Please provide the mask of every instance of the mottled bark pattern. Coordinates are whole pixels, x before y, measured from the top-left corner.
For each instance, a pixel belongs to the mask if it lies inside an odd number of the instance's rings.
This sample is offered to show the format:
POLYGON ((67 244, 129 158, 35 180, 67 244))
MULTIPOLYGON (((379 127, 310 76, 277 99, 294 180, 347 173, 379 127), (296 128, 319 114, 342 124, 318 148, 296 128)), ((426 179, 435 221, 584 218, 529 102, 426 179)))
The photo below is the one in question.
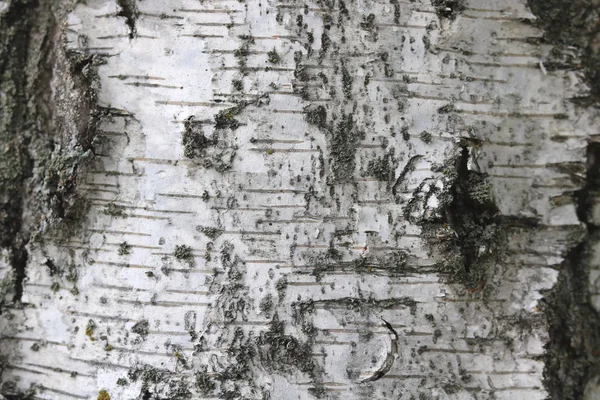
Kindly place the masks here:
MULTIPOLYGON (((543 378, 558 375, 544 348, 565 316, 545 309, 544 293, 554 286, 571 250, 589 244, 591 220, 581 215, 583 205, 591 214, 595 184, 586 181, 586 171, 596 171, 594 160, 585 164, 598 110, 568 101, 587 91, 580 70, 545 68, 553 47, 538 40, 543 34, 524 0, 413 1, 405 0, 240 1, 236 0, 88 0, 77 5, 66 19, 64 45, 70 53, 91 56, 97 61, 99 125, 87 176, 76 189, 90 204, 82 229, 62 240, 46 233, 25 245, 28 255, 21 299, 2 313, 0 350, 4 356, 2 393, 9 395, 33 388, 42 399, 506 399, 545 399, 550 388, 543 378)), ((590 377, 596 361, 590 359, 577 379, 590 377)), ((0 272, 12 268, 7 255, 0 272)))

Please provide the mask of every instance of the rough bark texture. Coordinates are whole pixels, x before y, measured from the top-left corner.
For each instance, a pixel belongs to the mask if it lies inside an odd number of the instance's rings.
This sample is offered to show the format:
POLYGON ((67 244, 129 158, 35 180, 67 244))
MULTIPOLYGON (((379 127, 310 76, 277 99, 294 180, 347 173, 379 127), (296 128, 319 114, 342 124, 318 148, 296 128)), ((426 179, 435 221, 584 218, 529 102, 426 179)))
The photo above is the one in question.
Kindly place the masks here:
POLYGON ((26 247, 31 238, 54 228, 53 233, 68 236, 74 223, 84 215, 84 199, 75 189, 78 181, 84 175, 81 170, 85 160, 91 157, 97 116, 94 66, 102 61, 82 52, 68 51, 64 45, 64 30, 61 25, 66 16, 68 6, 59 2, 25 0, 3 3, 0 18, 0 89, 0 242, 7 266, 11 266, 4 279, 0 296, 0 305, 20 300, 28 255, 26 247))
POLYGON ((597 395, 600 349, 597 191, 600 149, 597 143, 597 4, 589 2, 498 0, 383 1, 91 0, 75 5, 67 1, 17 0, 0 3, 0 105, 1 272, 1 393, 8 398, 81 399, 500 399, 592 399, 597 395))

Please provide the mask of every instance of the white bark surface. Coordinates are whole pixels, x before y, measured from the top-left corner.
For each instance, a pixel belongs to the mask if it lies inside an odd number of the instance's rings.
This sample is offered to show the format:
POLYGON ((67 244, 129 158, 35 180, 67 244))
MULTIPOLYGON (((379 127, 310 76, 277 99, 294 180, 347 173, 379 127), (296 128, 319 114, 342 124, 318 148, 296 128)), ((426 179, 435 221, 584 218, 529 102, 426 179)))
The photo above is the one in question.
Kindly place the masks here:
MULTIPOLYGON (((526 41, 542 33, 521 20, 533 18, 522 0, 471 0, 455 20, 440 19, 429 2, 398 1, 398 15, 390 1, 347 0, 348 16, 311 1, 140 0, 134 38, 119 5, 111 0, 91 0, 77 6, 65 26, 67 49, 101 54, 107 62, 99 67, 99 103, 106 111, 99 134, 104 140, 82 190, 91 204, 83 232, 60 244, 50 237, 30 245, 22 311, 2 323, 2 351, 11 361, 2 379, 17 381, 21 390, 38 384, 37 399, 95 399, 103 389, 114 399, 177 398, 172 390, 188 386, 191 398, 230 398, 313 399, 545 399, 542 377, 547 328, 538 300, 555 283, 562 257, 582 228, 573 204, 564 194, 581 187, 570 166, 582 166, 593 121, 591 112, 573 107, 566 99, 582 91, 580 76, 573 72, 547 71, 542 64, 550 48, 526 41), (516 224, 503 229, 507 239, 487 270, 485 284, 469 287, 438 272, 448 255, 424 234, 418 223, 439 212, 453 179, 436 167, 454 165, 464 137, 471 137, 468 169, 487 174, 493 199, 503 217, 536 219, 536 229, 516 224), (341 165, 353 179, 345 183, 337 182, 330 138, 306 118, 307 108, 321 105, 342 121, 346 113, 365 134, 356 145, 355 166, 341 165), (217 141, 202 157, 186 158, 181 142, 187 125, 217 141), (405 171, 404 180, 394 187, 365 173, 370 162, 391 153, 394 182, 405 171), (167 371, 144 398, 143 378, 131 379, 127 373, 144 364, 167 371), (251 102, 233 117, 241 123, 237 129, 215 129, 214 117, 244 100, 251 102), (256 351, 246 376, 222 378, 248 349, 256 351), (213 391, 202 393, 195 385, 197 373, 217 383, 213 391), (48 260, 59 269, 77 272, 76 280, 50 274, 48 260), (194 258, 177 259, 178 246, 190 246, 194 258), (268 334, 274 318, 283 323, 284 334, 268 334), (319 63, 323 31, 332 42, 319 63), (269 63, 268 52, 275 48, 281 63, 269 63), (310 81, 299 80, 299 64, 310 74, 310 81), (220 159, 232 166, 221 173, 215 169, 220 159), (334 26, 326 31, 323 18, 331 14, 334 26), (147 333, 132 327, 148 320, 147 333), (404 214, 409 203, 414 205, 412 219, 404 214), (233 80, 242 80, 243 90, 234 90, 233 80), (208 158, 217 161, 208 169, 203 162, 208 158), (235 52, 246 44, 247 57, 235 52), (307 82, 309 96, 300 93, 307 82)), ((439 236, 455 234, 448 225, 435 232, 439 236)))

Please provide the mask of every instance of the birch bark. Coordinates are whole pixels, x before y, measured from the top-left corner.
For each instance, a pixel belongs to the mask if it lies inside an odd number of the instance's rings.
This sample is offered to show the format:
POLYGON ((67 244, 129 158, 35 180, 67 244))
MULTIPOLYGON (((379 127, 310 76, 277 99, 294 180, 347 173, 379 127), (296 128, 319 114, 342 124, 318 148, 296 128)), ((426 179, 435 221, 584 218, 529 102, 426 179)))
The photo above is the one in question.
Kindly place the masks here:
POLYGON ((2 99, 24 92, 20 106, 3 113, 6 171, 18 171, 17 176, 3 175, 6 211, 1 268, 5 290, 1 322, 2 392, 8 400, 30 390, 40 399, 510 399, 579 398, 594 399, 599 354, 597 225, 597 109, 572 102, 589 91, 580 69, 555 68, 557 56, 524 0, 412 1, 89 0, 77 3, 0 1, 4 32, 29 32, 21 50, 9 34, 3 46, 27 64, 22 82, 5 72, 2 99), (20 116, 40 115, 34 132, 11 148, 8 143, 32 125, 20 116))

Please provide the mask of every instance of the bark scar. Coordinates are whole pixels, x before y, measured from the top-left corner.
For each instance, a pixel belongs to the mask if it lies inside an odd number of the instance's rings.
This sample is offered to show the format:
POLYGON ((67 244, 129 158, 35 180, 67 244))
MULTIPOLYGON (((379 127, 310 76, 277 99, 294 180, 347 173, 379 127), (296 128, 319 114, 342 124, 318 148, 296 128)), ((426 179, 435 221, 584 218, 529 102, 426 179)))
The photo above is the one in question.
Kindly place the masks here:
POLYGON ((400 187, 406 176, 408 174, 414 170, 416 163, 424 156, 420 155, 415 155, 408 161, 398 177, 395 181, 394 185, 392 187, 392 194, 397 197, 400 187))
POLYGON ((391 369, 395 361, 398 351, 398 341, 399 337, 396 331, 389 322, 381 318, 383 324, 390 332, 392 337, 390 349, 388 353, 385 361, 380 368, 376 371, 369 377, 361 381, 360 383, 365 383, 379 380, 388 373, 391 369))

